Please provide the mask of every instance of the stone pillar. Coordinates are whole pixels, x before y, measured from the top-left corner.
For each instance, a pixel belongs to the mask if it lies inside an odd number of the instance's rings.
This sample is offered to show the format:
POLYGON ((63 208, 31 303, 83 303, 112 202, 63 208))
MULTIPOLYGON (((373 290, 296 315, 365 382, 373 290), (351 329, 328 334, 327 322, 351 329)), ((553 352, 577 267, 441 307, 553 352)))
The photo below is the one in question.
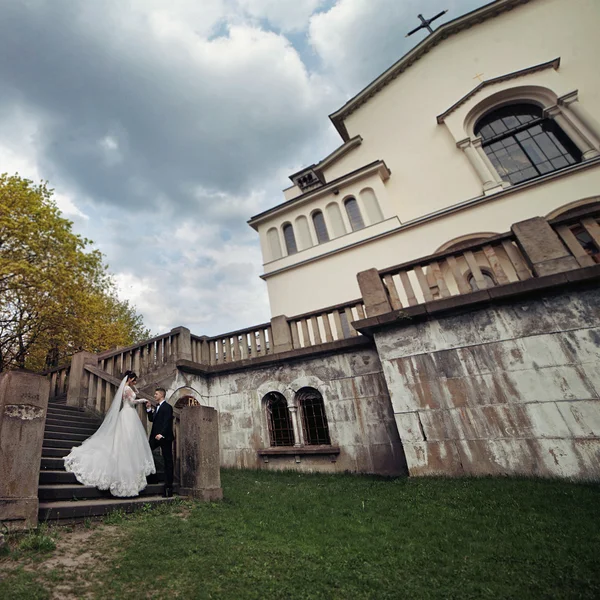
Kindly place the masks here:
POLYGON ((498 190, 502 189, 502 183, 497 181, 496 178, 497 174, 493 170, 489 168, 487 162, 483 159, 475 146, 472 142, 470 138, 466 138, 457 143, 457 147, 461 148, 474 168, 483 185, 484 192, 488 192, 497 188, 498 190))
POLYGON ((517 242, 530 266, 536 276, 550 275, 579 268, 577 261, 565 247, 558 236, 546 220, 540 217, 536 217, 516 223, 511 228, 513 233, 516 237, 517 242))
POLYGON ((600 125, 596 120, 581 104, 578 100, 578 92, 574 91, 560 98, 558 104, 562 109, 563 113, 583 134, 590 142, 596 150, 600 149, 600 125))
POLYGON ((88 395, 89 375, 84 369, 84 365, 88 364, 96 367, 98 363, 97 355, 87 352, 79 352, 72 357, 69 376, 66 405, 80 408, 85 406, 87 401, 88 395))
POLYGON ((271 318, 272 345, 274 353, 289 351, 293 350, 293 344, 290 327, 287 316, 282 315, 271 318))
POLYGON ((288 409, 289 410, 292 422, 295 440, 294 445, 296 447, 300 447, 304 444, 302 428, 299 421, 298 414, 298 406, 289 406, 288 409))
POLYGON ((178 327, 171 330, 171 334, 178 334, 178 340, 177 344, 178 352, 176 357, 174 357, 174 360, 192 360, 191 333, 189 329, 185 327, 178 327))
POLYGON ((357 273, 357 279, 365 307, 367 317, 373 317, 391 312, 392 310, 387 291, 376 268, 357 273))
POLYGON ((17 530, 37 527, 38 505, 38 484, 46 414, 50 385, 47 379, 39 375, 23 372, 14 371, 0 374, 0 523, 10 530, 17 530))
POLYGON ((583 159, 586 160, 600 156, 600 152, 594 148, 591 142, 579 131, 577 129, 562 112, 560 106, 556 105, 544 110, 544 116, 548 117, 553 119, 570 139, 578 148, 581 151, 583 159))
POLYGON ((218 414, 216 409, 205 406, 191 406, 182 409, 180 420, 180 443, 181 483, 179 493, 197 499, 205 501, 221 500, 223 496, 220 477, 220 458, 219 445, 218 414))
POLYGON ((201 350, 200 363, 204 365, 210 365, 211 349, 208 340, 210 339, 206 336, 201 336, 201 350))

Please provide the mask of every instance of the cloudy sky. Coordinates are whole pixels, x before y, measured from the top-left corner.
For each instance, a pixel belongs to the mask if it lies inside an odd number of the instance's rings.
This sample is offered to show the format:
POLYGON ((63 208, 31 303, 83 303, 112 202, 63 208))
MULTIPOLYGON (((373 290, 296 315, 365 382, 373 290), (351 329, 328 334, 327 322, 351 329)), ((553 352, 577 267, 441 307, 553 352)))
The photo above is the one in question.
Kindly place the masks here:
POLYGON ((94 240, 115 274, 122 297, 131 300, 155 334, 183 324, 197 334, 214 335, 266 321, 270 317, 257 234, 245 223, 251 216, 284 200, 280 190, 291 184, 286 176, 325 156, 341 142, 327 117, 424 37, 423 31, 407 39, 404 34, 418 24, 417 13, 429 16, 448 8, 447 20, 487 3, 481 0, 0 0, 0 172, 16 173, 34 180, 47 179, 56 191, 57 202, 78 233, 94 240))

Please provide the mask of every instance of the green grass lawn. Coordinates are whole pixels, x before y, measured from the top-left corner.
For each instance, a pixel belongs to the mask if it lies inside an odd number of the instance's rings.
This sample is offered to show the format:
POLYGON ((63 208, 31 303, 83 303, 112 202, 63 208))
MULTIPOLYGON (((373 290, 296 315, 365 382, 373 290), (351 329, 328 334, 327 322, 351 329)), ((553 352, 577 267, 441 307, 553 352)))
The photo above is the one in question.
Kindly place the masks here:
MULTIPOLYGON (((0 598, 52 598, 52 587, 57 581, 68 590, 69 576, 80 581, 72 597, 94 590, 97 598, 192 598, 263 599, 338 598, 342 599, 429 598, 600 598, 600 486, 553 481, 502 479, 390 479, 344 475, 315 475, 225 470, 222 474, 225 502, 210 504, 184 502, 126 517, 116 515, 107 520, 119 534, 103 540, 101 526, 90 542, 102 550, 91 575, 39 568, 44 558, 32 558, 35 548, 15 546, 0 564, 35 565, 8 572, 0 582, 0 598), (81 587, 80 574, 86 577, 90 587, 81 587)), ((56 533, 62 540, 73 533, 56 533)))

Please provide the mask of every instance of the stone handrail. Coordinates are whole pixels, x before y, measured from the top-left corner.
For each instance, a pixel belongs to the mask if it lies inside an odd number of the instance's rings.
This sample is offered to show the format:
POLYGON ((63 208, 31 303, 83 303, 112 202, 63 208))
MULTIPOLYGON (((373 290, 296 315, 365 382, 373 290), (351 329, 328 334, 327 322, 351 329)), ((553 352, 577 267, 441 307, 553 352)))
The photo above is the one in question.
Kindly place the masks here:
POLYGON ((351 324, 354 321, 365 318, 364 308, 362 298, 320 310, 295 316, 287 319, 290 329, 293 349, 305 348, 339 340, 346 339, 360 335, 351 324))
POLYGON ((581 216, 571 226, 553 223, 539 217, 516 223, 511 228, 510 232, 463 245, 425 257, 380 270, 374 269, 361 272, 357 276, 368 317, 375 317, 393 311, 525 281, 532 278, 559 273, 583 266, 589 266, 597 262, 576 238, 572 229, 579 227, 590 237, 595 248, 600 251, 600 227, 596 218, 581 216))
POLYGON ((572 213, 565 218, 559 218, 549 222, 577 262, 579 266, 584 267, 591 266, 600 263, 600 206, 596 210, 592 211, 579 210, 572 213))

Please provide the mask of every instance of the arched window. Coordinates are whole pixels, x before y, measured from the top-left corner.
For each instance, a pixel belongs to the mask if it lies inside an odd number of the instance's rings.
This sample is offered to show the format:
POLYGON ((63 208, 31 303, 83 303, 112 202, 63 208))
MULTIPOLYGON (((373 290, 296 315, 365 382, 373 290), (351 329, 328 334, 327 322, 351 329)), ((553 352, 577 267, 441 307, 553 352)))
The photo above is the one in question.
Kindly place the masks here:
POLYGON ((362 201, 368 219, 371 224, 377 223, 383 220, 383 215, 376 196, 374 190, 370 188, 366 188, 361 191, 359 195, 362 201))
POLYGON ((295 221, 295 228, 299 249, 302 250, 312 247, 313 244, 309 229, 307 217, 303 216, 298 216, 295 221))
POLYGON ((312 218, 316 233, 317 237, 318 243, 322 243, 326 242, 330 240, 329 235, 323 214, 321 211, 315 211, 312 216, 312 218))
POLYGON ((505 181, 516 184, 563 168, 581 162, 583 156, 576 146, 552 119, 544 118, 542 109, 538 105, 521 103, 509 105, 496 109, 486 115, 477 122, 474 133, 482 138, 482 146, 501 178, 505 181))
POLYGON ((264 398, 269 430, 270 444, 272 447, 279 446, 294 446, 294 436, 291 416, 288 409, 287 402, 284 396, 277 392, 269 392, 264 398))
POLYGON ((299 390, 296 395, 301 410, 305 444, 308 445, 331 445, 328 426, 324 406, 323 396, 315 389, 310 387, 306 387, 299 390))
POLYGON ((365 227, 364 222, 360 210, 358 203, 355 198, 351 197, 344 201, 344 203, 349 220, 353 231, 357 231, 365 227))
POLYGON ((278 230, 275 228, 270 228, 267 233, 267 240, 270 253, 271 260, 281 259, 282 255, 279 234, 278 230))
MULTIPOLYGON (((497 286, 494 278, 490 272, 482 269, 481 271, 482 277, 485 282, 485 289, 497 286)), ((472 273, 468 273, 467 277, 467 281, 472 291, 479 291, 479 288, 477 284, 474 276, 472 273)))
POLYGON ((341 212, 339 205, 335 202, 333 202, 327 205, 326 210, 328 216, 329 222, 331 225, 333 237, 338 237, 346 234, 346 231, 341 212))
POLYGON ((283 227, 283 232, 287 253, 289 256, 298 252, 297 248, 296 241, 293 228, 290 223, 286 223, 283 227))

